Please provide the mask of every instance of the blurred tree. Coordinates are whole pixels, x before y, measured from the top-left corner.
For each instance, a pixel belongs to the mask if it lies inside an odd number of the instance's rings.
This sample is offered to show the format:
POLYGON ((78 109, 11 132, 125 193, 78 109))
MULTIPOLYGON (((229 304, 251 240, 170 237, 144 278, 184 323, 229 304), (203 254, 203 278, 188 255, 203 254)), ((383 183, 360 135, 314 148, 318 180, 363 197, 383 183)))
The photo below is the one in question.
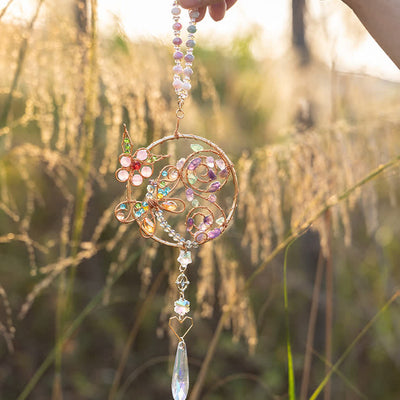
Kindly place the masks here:
POLYGON ((306 0, 292 0, 292 43, 299 57, 300 63, 302 65, 307 65, 310 60, 310 56, 308 44, 306 39, 305 30, 306 32, 305 23, 305 16, 306 0))

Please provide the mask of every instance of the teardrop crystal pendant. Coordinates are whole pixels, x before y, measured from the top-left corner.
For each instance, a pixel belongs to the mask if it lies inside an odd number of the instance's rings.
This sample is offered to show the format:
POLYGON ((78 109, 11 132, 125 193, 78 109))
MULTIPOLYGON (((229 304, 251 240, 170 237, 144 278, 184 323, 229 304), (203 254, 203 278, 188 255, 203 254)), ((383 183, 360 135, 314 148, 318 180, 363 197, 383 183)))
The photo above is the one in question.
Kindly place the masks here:
POLYGON ((173 373, 172 378, 172 382, 171 387, 174 400, 185 400, 187 396, 189 387, 189 373, 187 353, 186 345, 183 340, 178 343, 173 373))

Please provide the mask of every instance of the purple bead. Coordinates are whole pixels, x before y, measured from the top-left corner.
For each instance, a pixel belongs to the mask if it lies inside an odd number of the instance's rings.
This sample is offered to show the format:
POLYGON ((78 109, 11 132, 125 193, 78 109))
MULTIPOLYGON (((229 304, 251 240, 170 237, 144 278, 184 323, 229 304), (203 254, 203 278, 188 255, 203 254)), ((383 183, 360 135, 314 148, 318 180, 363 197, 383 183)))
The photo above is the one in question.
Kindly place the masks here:
POLYGON ((195 239, 196 239, 197 242, 201 243, 207 240, 207 234, 203 232, 201 232, 197 234, 195 239))
POLYGON ((215 192, 219 190, 221 186, 221 184, 218 180, 217 182, 213 182, 209 187, 208 192, 212 192, 211 193, 215 192))
POLYGON ((219 173, 220 177, 225 178, 228 176, 228 171, 227 169, 223 169, 220 173, 220 175, 219 173))
POLYGON ((189 231, 193 228, 194 224, 194 219, 192 218, 188 218, 187 223, 187 230, 189 231))
POLYGON ((202 159, 200 158, 196 158, 194 159, 190 162, 188 166, 188 170, 191 170, 192 171, 196 169, 201 163, 202 159))
POLYGON ((208 216, 205 216, 203 222, 205 223, 203 224, 210 225, 212 224, 212 216, 210 215, 206 215, 208 216))
POLYGON ((175 37, 173 40, 173 44, 177 46, 181 45, 182 43, 182 39, 179 37, 175 37))
POLYGON ((178 23, 174 23, 173 26, 173 30, 178 31, 180 31, 182 28, 182 24, 181 24, 177 22, 178 23))
POLYGON ((193 62, 194 60, 194 56, 191 54, 186 54, 184 58, 186 62, 193 62))
POLYGON ((217 228, 213 230, 208 233, 208 238, 210 239, 214 239, 221 235, 221 230, 218 228, 217 228))
POLYGON ((174 53, 174 59, 182 59, 183 57, 183 53, 179 51, 178 51, 174 53))
POLYGON ((213 170, 210 169, 208 172, 208 175, 211 181, 214 181, 217 177, 213 170))
POLYGON ((190 188, 189 187, 186 191, 186 197, 189 202, 192 202, 194 199, 194 191, 190 188))
POLYGON ((208 198, 209 201, 213 203, 215 203, 217 200, 216 196, 213 194, 211 194, 208 198))

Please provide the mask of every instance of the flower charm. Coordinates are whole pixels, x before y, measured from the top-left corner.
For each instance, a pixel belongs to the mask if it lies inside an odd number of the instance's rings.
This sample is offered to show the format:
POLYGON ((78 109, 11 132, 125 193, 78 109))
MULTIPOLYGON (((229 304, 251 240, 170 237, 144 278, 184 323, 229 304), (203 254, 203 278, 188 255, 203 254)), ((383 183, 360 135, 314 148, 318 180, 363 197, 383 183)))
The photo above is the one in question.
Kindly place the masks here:
POLYGON ((121 182, 128 182, 135 186, 139 186, 143 183, 144 179, 151 177, 153 173, 153 164, 158 161, 168 156, 160 156, 154 155, 145 148, 138 148, 133 155, 126 153, 120 155, 119 160, 121 167, 116 172, 116 179, 121 182))
POLYGON ((120 182, 126 182, 131 184, 136 187, 141 185, 144 179, 151 177, 154 169, 153 164, 158 161, 168 157, 168 155, 155 155, 145 148, 139 148, 132 154, 133 143, 129 135, 126 125, 125 124, 121 146, 124 153, 119 156, 119 160, 121 167, 115 172, 116 179, 120 182))

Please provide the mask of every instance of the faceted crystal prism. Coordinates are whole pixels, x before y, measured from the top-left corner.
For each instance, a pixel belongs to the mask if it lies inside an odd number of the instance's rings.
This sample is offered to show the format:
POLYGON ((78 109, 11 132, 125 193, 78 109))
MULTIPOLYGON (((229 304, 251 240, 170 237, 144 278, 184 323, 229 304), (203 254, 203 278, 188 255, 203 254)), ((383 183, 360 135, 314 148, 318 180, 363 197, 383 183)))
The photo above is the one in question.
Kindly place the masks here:
POLYGON ((189 387, 189 373, 187 353, 185 341, 181 340, 178 344, 174 366, 172 381, 171 387, 174 400, 185 400, 187 396, 189 387))

